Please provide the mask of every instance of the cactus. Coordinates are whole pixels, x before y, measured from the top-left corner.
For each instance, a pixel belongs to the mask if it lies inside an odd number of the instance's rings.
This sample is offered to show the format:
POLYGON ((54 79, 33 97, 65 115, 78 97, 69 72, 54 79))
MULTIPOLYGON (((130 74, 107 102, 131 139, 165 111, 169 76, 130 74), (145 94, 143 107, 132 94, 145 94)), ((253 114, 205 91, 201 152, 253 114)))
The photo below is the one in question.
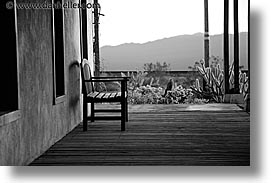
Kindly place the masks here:
MULTIPOLYGON (((218 63, 217 67, 209 67, 205 68, 205 65, 203 60, 201 60, 200 65, 201 66, 197 66, 197 68, 199 72, 202 76, 206 83, 206 87, 208 90, 209 91, 204 91, 198 90, 197 85, 196 88, 197 92, 201 93, 201 95, 210 97, 217 102, 223 102, 224 96, 224 87, 223 89, 224 76, 223 71, 218 63)), ((195 84, 198 85, 198 84, 199 83, 195 84)))
MULTIPOLYGON (((145 76, 146 75, 145 73, 141 71, 137 71, 136 75, 133 71, 132 73, 128 72, 127 74, 128 78, 129 76, 130 78, 129 86, 133 89, 137 88, 138 87, 143 85, 145 76)), ((127 76, 123 73, 121 73, 121 76, 127 76)))
MULTIPOLYGON (((213 67, 214 66, 205 68, 204 62, 203 60, 200 62, 200 66, 197 66, 197 69, 202 76, 206 83, 206 85, 213 99, 217 102, 223 102, 224 96, 224 88, 223 84, 224 80, 224 72, 218 63, 217 66, 213 67)), ((249 80, 248 76, 240 71, 239 74, 239 83, 240 93, 242 93, 244 97, 244 100, 246 100, 248 96, 249 90, 249 80)), ((229 82, 230 88, 234 88, 234 62, 233 62, 230 68, 229 73, 229 82)), ((206 95, 205 91, 199 90, 198 86, 199 86, 198 80, 197 82, 196 80, 196 85, 194 89, 193 90, 195 89, 197 93, 199 93, 204 96, 206 95)))
MULTIPOLYGON (((244 101, 246 101, 248 96, 249 90, 249 77, 246 75, 247 74, 240 71, 239 72, 239 87, 240 91, 239 91, 242 95, 243 93, 244 101)), ((233 61, 231 68, 230 77, 229 81, 230 79, 230 88, 234 88, 234 71, 233 73, 234 67, 234 63, 233 61)))
POLYGON ((202 91, 202 88, 201 90, 199 79, 196 79, 195 82, 195 87, 197 91, 202 91))

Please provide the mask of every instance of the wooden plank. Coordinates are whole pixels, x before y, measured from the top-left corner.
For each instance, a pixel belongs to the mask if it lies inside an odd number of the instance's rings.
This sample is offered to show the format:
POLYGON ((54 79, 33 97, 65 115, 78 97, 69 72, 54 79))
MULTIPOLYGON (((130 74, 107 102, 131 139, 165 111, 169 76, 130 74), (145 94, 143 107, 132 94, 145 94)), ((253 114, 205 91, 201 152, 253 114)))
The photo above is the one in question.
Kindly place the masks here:
POLYGON ((97 116, 93 118, 96 120, 121 120, 121 117, 119 116, 97 116))
MULTIPOLYGON (((120 122, 114 121, 104 121, 88 123, 88 132, 82 132, 82 123, 60 141, 58 142, 34 162, 30 165, 43 166, 62 166, 71 165, 73 166, 88 165, 162 165, 223 166, 249 166, 250 162, 250 134, 249 115, 241 111, 180 111, 180 106, 174 106, 175 111, 171 111, 166 104, 166 110, 159 112, 146 110, 146 107, 141 107, 133 113, 130 109, 130 121, 127 125, 127 131, 123 132, 120 131, 120 122)), ((160 107, 148 106, 149 109, 153 108, 157 109, 160 107)))
POLYGON ((98 109, 94 110, 95 113, 99 113, 110 112, 121 112, 121 109, 98 109))

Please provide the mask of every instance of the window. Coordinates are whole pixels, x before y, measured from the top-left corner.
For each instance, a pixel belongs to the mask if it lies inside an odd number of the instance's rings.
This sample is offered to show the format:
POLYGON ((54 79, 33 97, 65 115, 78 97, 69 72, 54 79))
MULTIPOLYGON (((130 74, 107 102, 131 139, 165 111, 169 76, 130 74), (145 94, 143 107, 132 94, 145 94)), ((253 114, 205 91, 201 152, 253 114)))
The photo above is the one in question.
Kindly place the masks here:
MULTIPOLYGON (((80 26, 81 34, 81 47, 82 57, 88 60, 89 60, 88 55, 88 45, 87 28, 87 10, 85 7, 84 9, 80 8, 80 12, 81 28, 80 26)), ((80 0, 80 3, 83 4, 87 4, 86 0, 80 0)))
MULTIPOLYGON (((53 9, 53 55, 53 61, 54 85, 54 104, 58 103, 58 101, 62 100, 62 98, 65 94, 65 80, 64 59, 64 35, 63 14, 63 8, 55 8, 57 9, 53 9)), ((55 5, 56 4, 62 4, 62 0, 54 0, 55 5)))
POLYGON ((19 109, 18 92, 18 77, 17 54, 17 50, 16 27, 16 9, 7 9, 6 6, 7 1, 1 1, 1 24, 3 25, 1 28, 2 37, 1 38, 1 42, 3 46, 1 48, 0 78, 0 116, 17 110, 19 109))

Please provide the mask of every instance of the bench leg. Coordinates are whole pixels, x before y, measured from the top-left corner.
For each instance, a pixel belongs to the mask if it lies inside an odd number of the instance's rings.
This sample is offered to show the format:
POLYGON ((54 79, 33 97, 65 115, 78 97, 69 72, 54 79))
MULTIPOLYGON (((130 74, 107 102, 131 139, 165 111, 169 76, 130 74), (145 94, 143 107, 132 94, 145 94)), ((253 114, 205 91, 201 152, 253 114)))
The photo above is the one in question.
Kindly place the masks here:
POLYGON ((128 122, 128 102, 126 97, 125 104, 125 113, 126 117, 125 115, 126 119, 126 122, 128 122))
POLYGON ((126 108, 126 104, 124 100, 121 102, 121 131, 125 131, 125 127, 126 115, 125 116, 126 112, 125 114, 126 108))
POLYGON ((95 112, 94 113, 95 109, 95 104, 93 101, 91 104, 91 122, 94 122, 95 112))
POLYGON ((83 102, 83 131, 87 131, 88 126, 87 121, 87 113, 88 107, 87 109, 88 104, 85 102, 83 102))

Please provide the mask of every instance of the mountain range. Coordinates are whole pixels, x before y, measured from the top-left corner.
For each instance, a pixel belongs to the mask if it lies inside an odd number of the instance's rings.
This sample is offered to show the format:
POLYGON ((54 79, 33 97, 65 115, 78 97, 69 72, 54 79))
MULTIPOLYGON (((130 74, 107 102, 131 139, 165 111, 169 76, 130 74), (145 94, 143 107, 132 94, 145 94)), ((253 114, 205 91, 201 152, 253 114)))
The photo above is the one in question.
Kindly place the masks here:
MULTIPOLYGON (((105 71, 111 71, 138 70, 142 70, 145 63, 149 63, 164 62, 169 63, 171 70, 180 71, 184 70, 188 70, 188 66, 193 66, 196 61, 203 59, 204 55, 204 37, 203 33, 198 33, 191 35, 183 35, 151 41, 143 44, 137 43, 127 43, 116 46, 105 46, 101 47, 101 58, 103 67, 105 71)), ((223 34, 217 35, 210 35, 210 55, 217 56, 223 58, 223 34)), ((247 40, 248 36, 247 32, 242 32, 239 37, 240 39, 240 65, 247 69, 247 40)), ((230 34, 230 60, 233 61, 233 40, 234 36, 230 34)))

